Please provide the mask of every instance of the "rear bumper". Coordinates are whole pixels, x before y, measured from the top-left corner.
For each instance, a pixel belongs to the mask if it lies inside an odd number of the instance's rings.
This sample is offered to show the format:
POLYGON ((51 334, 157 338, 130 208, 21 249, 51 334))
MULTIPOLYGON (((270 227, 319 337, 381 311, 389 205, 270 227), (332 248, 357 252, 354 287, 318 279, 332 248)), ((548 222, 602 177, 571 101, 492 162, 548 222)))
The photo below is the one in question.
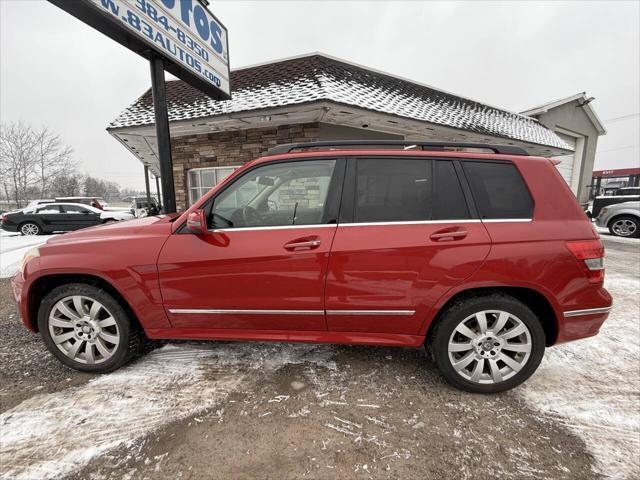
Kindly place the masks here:
POLYGON ((559 322, 559 327, 557 343, 561 343, 593 336, 597 334, 605 320, 607 319, 612 308, 612 297, 605 288, 599 289, 595 300, 599 300, 599 306, 585 306, 585 308, 564 310, 562 317, 559 322))

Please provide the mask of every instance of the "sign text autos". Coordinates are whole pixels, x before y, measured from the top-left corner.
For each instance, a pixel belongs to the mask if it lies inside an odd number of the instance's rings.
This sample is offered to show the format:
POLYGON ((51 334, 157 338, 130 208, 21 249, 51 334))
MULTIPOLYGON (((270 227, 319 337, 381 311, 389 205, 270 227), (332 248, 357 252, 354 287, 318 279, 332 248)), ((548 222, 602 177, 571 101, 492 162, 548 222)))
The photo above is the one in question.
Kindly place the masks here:
POLYGON ((159 50, 213 85, 229 95, 227 32, 209 11, 195 0, 88 0, 104 12, 114 17, 129 29, 159 50))

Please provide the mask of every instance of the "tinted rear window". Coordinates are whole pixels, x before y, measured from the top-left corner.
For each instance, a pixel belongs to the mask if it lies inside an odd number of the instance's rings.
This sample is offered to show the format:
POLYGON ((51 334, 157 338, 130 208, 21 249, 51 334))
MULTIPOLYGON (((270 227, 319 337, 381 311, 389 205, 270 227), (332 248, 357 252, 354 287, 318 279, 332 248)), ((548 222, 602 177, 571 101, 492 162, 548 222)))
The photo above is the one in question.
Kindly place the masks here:
POLYGON ((454 167, 451 161, 438 160, 434 162, 434 175, 435 179, 432 206, 432 218, 435 220, 447 220, 468 219, 470 215, 460 183, 454 167))
POLYGON ((478 162, 464 161, 462 163, 474 197, 482 218, 491 219, 521 219, 532 218, 533 210, 533 202, 526 186, 520 174, 514 165, 509 163, 478 162))
POLYGON ((382 158, 378 159, 357 159, 357 172, 354 222, 390 222, 467 219, 469 214, 465 198, 455 169, 451 161, 444 160, 432 161, 428 159, 398 159, 382 158))
POLYGON ((428 160, 413 159, 409 160, 399 159, 385 159, 358 159, 356 170, 356 193, 354 218, 355 222, 381 222, 430 220, 428 197, 431 181, 430 164, 428 160))

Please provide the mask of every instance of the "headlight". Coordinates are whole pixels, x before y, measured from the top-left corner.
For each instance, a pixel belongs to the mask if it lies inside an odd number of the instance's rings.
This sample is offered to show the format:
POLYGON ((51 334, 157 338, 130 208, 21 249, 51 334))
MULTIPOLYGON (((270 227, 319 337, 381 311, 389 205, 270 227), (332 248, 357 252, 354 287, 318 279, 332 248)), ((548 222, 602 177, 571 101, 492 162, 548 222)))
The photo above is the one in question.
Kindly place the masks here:
POLYGON ((26 252, 23 257, 21 263, 21 271, 24 275, 24 269, 27 263, 32 259, 36 258, 40 256, 39 249, 39 247, 34 247, 26 252))

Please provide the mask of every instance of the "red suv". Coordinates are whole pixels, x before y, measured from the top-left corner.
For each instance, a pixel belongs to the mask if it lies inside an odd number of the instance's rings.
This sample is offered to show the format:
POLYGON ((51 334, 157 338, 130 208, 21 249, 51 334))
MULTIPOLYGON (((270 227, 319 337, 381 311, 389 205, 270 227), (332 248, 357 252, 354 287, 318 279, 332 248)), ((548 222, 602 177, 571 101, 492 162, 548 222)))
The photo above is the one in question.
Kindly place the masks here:
POLYGON ((40 332, 49 350, 67 366, 85 371, 105 372, 117 369, 136 355, 145 339, 203 339, 320 342, 418 347, 424 344, 445 378, 454 386, 473 392, 496 392, 512 388, 527 379, 538 367, 546 346, 595 335, 611 309, 612 298, 604 288, 603 247, 597 234, 550 159, 531 157, 516 147, 490 145, 354 141, 280 146, 236 171, 182 214, 153 217, 87 229, 50 239, 47 244, 29 252, 12 284, 23 322, 31 331, 40 332))

